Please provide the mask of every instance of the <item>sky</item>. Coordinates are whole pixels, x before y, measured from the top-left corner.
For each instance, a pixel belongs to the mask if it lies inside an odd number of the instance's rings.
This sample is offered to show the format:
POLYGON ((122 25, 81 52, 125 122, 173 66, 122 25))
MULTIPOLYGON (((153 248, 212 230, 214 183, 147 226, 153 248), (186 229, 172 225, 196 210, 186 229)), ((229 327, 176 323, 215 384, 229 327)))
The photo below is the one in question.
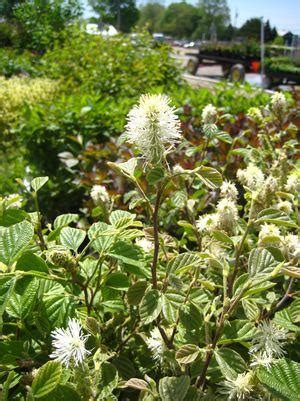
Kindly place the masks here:
MULTIPOLYGON (((264 17, 265 20, 269 19, 271 26, 275 25, 278 30, 289 30, 296 34, 300 35, 300 0, 226 0, 231 11, 231 21, 234 26, 236 21, 238 28, 248 19, 254 17, 264 17), (237 18, 235 17, 237 12, 237 18)), ((177 2, 181 0, 157 0, 162 4, 167 5, 173 2, 177 2)), ((85 6, 85 16, 88 17, 92 14, 88 6, 85 6)), ((147 2, 147 0, 137 0, 137 4, 142 4, 147 2)), ((197 0, 186 0, 188 3, 197 4, 197 0)), ((88 0, 83 0, 86 5, 88 0)))

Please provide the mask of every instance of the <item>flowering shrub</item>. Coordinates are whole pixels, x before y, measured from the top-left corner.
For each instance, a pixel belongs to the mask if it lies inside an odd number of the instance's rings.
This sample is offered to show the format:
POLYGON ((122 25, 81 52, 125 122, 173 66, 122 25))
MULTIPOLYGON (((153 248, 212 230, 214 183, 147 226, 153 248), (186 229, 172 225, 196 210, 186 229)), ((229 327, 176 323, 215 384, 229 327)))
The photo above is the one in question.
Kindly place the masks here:
POLYGON ((124 139, 134 146, 130 159, 108 162, 115 178, 129 183, 123 196, 97 183, 91 190, 91 214, 87 210, 57 216, 53 223, 43 221, 39 199, 48 184, 48 177, 36 177, 30 183, 19 181, 32 200, 26 205, 25 197, 15 194, 0 199, 0 264, 1 382, 2 399, 87 400, 160 400, 164 401, 280 399, 295 400, 299 398, 299 356, 296 350, 299 343, 299 304, 298 291, 300 243, 297 235, 300 177, 296 161, 295 128, 290 122, 289 106, 285 97, 275 94, 267 107, 249 111, 249 121, 259 132, 256 143, 249 142, 239 148, 232 146, 234 138, 219 129, 219 120, 224 118, 214 106, 206 106, 201 116, 204 141, 197 149, 182 136, 175 111, 167 98, 161 95, 143 96, 129 114, 124 139), (227 174, 230 158, 237 155, 247 162, 237 170, 237 181, 230 180, 227 174), (228 160, 218 163, 210 156, 212 147, 216 150, 226 141, 228 160), (195 158, 192 169, 177 163, 176 157, 181 151, 195 158))

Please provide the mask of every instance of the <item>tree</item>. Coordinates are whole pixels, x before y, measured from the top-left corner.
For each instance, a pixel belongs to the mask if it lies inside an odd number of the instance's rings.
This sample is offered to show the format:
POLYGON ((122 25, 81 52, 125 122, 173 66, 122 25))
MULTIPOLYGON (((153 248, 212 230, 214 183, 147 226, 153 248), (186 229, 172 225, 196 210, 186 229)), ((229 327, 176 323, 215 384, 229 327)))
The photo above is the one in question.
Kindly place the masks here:
POLYGON ((14 9, 19 5, 25 2, 25 0, 0 0, 0 16, 8 20, 12 18, 14 13, 14 9))
POLYGON ((197 34, 199 38, 204 34, 209 37, 215 32, 218 37, 220 34, 229 23, 230 21, 230 12, 229 8, 227 4, 227 0, 199 0, 198 6, 199 8, 199 15, 201 15, 201 23, 197 29, 197 34))
POLYGON ((139 18, 139 11, 136 6, 135 0, 89 0, 89 3, 97 14, 100 16, 101 22, 111 24, 115 26, 119 31, 126 32, 130 32, 131 28, 136 24, 139 18))
POLYGON ((161 23, 161 30, 166 34, 179 38, 190 38, 195 30, 197 26, 199 19, 199 14, 197 8, 190 4, 183 2, 178 3, 173 3, 166 9, 163 17, 161 23))
POLYGON ((51 47, 54 41, 58 39, 61 33, 68 25, 79 17, 82 13, 82 9, 78 0, 28 0, 18 5, 14 10, 13 17, 19 27, 21 32, 20 39, 20 43, 21 47, 27 47, 42 52, 51 47))
MULTIPOLYGON (((259 18, 252 18, 248 20, 247 20, 240 29, 239 32, 240 36, 242 36, 246 38, 258 41, 260 40, 261 32, 261 19, 259 18)), ((270 42, 274 40, 277 35, 276 27, 272 28, 271 28, 269 20, 267 20, 264 26, 264 30, 265 42, 270 42)))
POLYGON ((164 15, 165 9, 165 7, 161 4, 157 2, 150 2, 152 3, 148 3, 140 8, 140 16, 138 24, 141 27, 147 27, 151 33, 159 31, 161 26, 161 21, 164 15))

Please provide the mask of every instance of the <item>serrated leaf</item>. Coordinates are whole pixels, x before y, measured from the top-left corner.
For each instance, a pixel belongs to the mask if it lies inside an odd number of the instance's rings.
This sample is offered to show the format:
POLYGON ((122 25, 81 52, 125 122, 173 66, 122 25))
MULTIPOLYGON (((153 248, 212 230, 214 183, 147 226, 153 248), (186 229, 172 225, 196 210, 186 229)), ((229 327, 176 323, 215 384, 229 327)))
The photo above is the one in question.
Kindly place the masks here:
POLYGON ((2 330, 2 325, 3 321, 2 317, 5 310, 7 304, 13 292, 17 280, 16 276, 12 277, 10 276, 6 277, 4 276, 0 277, 0 333, 2 330))
POLYGON ((148 285, 146 281, 138 281, 132 285, 129 289, 127 293, 127 300, 130 306, 131 305, 138 305, 141 301, 143 297, 146 290, 147 286, 148 285))
POLYGON ((117 228, 121 228, 123 229, 130 226, 135 225, 139 222, 134 221, 136 215, 126 211, 120 210, 115 210, 110 214, 109 221, 113 227, 117 228))
POLYGON ((188 391, 190 383, 190 378, 187 376, 181 376, 179 377, 166 377, 162 378, 159 382, 159 393, 162 401, 183 401, 188 391))
POLYGON ((242 373, 247 370, 247 364, 239 354, 235 351, 229 348, 223 348, 215 351, 214 355, 221 371, 225 378, 231 380, 235 380, 238 374, 242 373))
POLYGON ((292 228, 297 228, 297 224, 293 222, 287 214, 283 212, 276 209, 269 208, 262 211, 258 214, 256 221, 256 223, 271 223, 276 225, 281 226, 292 228))
POLYGON ((50 401, 50 397, 51 397, 51 401, 81 401, 82 399, 80 396, 73 387, 69 384, 60 384, 52 391, 50 396, 48 395, 45 396, 40 398, 40 401, 50 401))
POLYGON ((54 228, 57 229, 67 226, 71 223, 73 222, 77 222, 79 218, 79 216, 78 214, 74 214, 68 213, 70 214, 64 214, 57 216, 54 222, 54 228))
POLYGON ((162 297, 162 311, 165 318, 169 323, 173 323, 177 318, 180 308, 183 304, 184 302, 185 296, 179 293, 178 291, 174 290, 169 290, 169 291, 163 294, 162 297))
POLYGON ((130 378, 125 384, 126 387, 128 387, 139 390, 147 390, 148 386, 148 383, 145 381, 141 379, 135 378, 130 378))
POLYGON ((16 270, 27 271, 36 271, 48 273, 48 267, 46 262, 39 256, 31 252, 27 251, 22 254, 22 255, 18 260, 16 264, 16 270))
POLYGON ((147 292, 144 296, 141 303, 140 308, 140 314, 141 322, 144 324, 148 324, 150 323, 157 318, 161 311, 162 306, 160 294, 157 290, 152 289, 147 292))
POLYGON ((175 207, 179 208, 183 208, 184 207, 187 200, 187 195, 185 191, 183 190, 179 190, 181 191, 175 191, 172 195, 172 199, 171 197, 172 203, 173 203, 175 207))
POLYGON ((62 367, 60 362, 54 361, 49 361, 39 369, 37 374, 34 379, 31 387, 33 396, 36 398, 40 398, 48 394, 56 388, 60 382, 61 377, 62 373, 62 367))
POLYGON ((164 177, 165 173, 163 169, 159 167, 153 169, 147 174, 146 178, 148 182, 150 185, 154 185, 161 181, 164 177))
POLYGON ((202 167, 198 170, 197 171, 197 175, 200 180, 207 186, 212 189, 215 189, 221 186, 223 181, 222 176, 216 169, 210 167, 204 166, 200 166, 202 167))
POLYGON ((91 242, 91 246, 98 252, 101 253, 108 252, 109 250, 112 246, 115 240, 115 238, 113 234, 109 234, 110 230, 112 233, 113 227, 105 223, 101 222, 97 222, 92 225, 88 231, 88 236, 91 242))
POLYGON ((101 388, 100 399, 106 400, 107 398, 106 397, 110 396, 113 390, 117 387, 118 383, 118 373, 116 368, 112 363, 108 362, 104 362, 101 366, 100 375, 99 387, 101 388))
POLYGON ((213 236, 216 240, 225 244, 232 245, 234 244, 231 238, 224 233, 223 231, 215 230, 212 233, 213 236))
POLYGON ((83 242, 85 238, 86 234, 84 230, 79 229, 70 227, 63 227, 60 233, 60 238, 61 244, 65 246, 65 247, 74 251, 77 252, 78 249, 83 242))
POLYGON ((193 344, 186 344, 179 348, 179 349, 176 353, 175 357, 177 361, 178 362, 182 364, 189 364, 195 361, 198 357, 201 351, 199 347, 197 345, 193 344))
POLYGON ((293 401, 300 400, 300 383, 299 379, 300 375, 300 364, 296 362, 283 358, 277 362, 273 364, 268 368, 261 366, 258 370, 257 374, 258 378, 271 392, 271 393, 277 397, 280 395, 283 400, 289 401, 293 401))
POLYGON ((275 261, 271 253, 265 249, 256 248, 251 251, 249 256, 248 265, 248 270, 250 277, 255 278, 259 276, 268 276, 274 269, 274 265, 275 261))
POLYGON ((44 186, 49 179, 48 175, 43 177, 37 177, 32 180, 30 184, 31 184, 32 189, 36 192, 44 186))
POLYGON ((13 292, 12 293, 6 306, 6 311, 9 315, 19 319, 24 320, 30 313, 35 305, 38 293, 39 285, 39 281, 35 278, 26 277, 18 281, 13 292))
POLYGON ((201 264, 201 259, 198 254, 190 252, 185 252, 187 253, 180 254, 175 257, 168 263, 167 268, 167 272, 175 274, 184 272, 189 269, 193 267, 197 267, 201 264))
POLYGON ((75 307, 74 303, 71 298, 70 298, 63 293, 61 294, 53 294, 49 293, 44 295, 43 300, 43 305, 44 309, 43 314, 48 320, 50 324, 51 328, 64 326, 66 324, 69 317, 73 316, 75 307))
POLYGON ((125 291, 128 289, 129 285, 129 280, 127 276, 123 273, 119 272, 112 272, 107 278, 105 283, 106 287, 112 288, 119 291, 125 291))
POLYGON ((2 228, 0 226, 0 262, 1 262, 10 267, 20 254, 29 244, 34 234, 34 229, 31 223, 25 221, 16 224, 8 227, 2 228))

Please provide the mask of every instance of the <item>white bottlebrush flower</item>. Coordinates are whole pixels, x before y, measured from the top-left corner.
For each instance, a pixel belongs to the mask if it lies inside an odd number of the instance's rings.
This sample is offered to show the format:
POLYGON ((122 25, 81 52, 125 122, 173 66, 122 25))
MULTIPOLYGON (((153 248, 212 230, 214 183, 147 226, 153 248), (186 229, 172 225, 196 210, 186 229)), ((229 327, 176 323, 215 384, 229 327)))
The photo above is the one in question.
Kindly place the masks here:
POLYGON ((271 365, 276 359, 272 356, 268 354, 265 352, 260 352, 258 353, 253 355, 252 357, 252 361, 250 365, 252 367, 259 366, 263 366, 269 369, 271 365))
POLYGON ((247 115, 247 116, 254 120, 257 123, 261 123, 263 119, 263 116, 261 110, 257 107, 252 107, 248 110, 247 115))
POLYGON ((263 172, 256 166, 252 163, 248 165, 246 169, 239 169, 237 172, 237 176, 240 182, 251 190, 256 191, 260 190, 263 186, 265 179, 263 172))
POLYGON ((102 203, 108 203, 110 199, 109 195, 105 186, 99 185, 94 185, 91 190, 91 191, 90 195, 95 205, 98 205, 102 203))
POLYGON ((287 234, 289 235, 285 236, 283 241, 284 247, 287 250, 288 254, 288 259, 294 258, 296 259, 300 259, 300 238, 298 235, 292 234, 287 234))
POLYGON ((252 345, 250 349, 250 354, 258 354, 263 355, 266 357, 275 358, 279 358, 283 356, 285 352, 283 347, 287 338, 288 331, 283 328, 280 328, 270 321, 264 321, 258 325, 258 331, 252 340, 252 345))
POLYGON ((291 202, 287 201, 284 201, 282 200, 278 202, 276 206, 277 209, 284 212, 288 214, 291 214, 293 210, 293 206, 292 206, 291 202))
POLYGON ((270 102, 272 111, 276 114, 281 113, 286 111, 287 105, 287 101, 283 93, 279 92, 275 92, 271 97, 271 101, 270 102))
POLYGON ((179 164, 175 164, 173 168, 173 173, 176 174, 180 174, 184 172, 185 171, 183 167, 179 164))
POLYGON ((227 198, 223 198, 225 199, 221 199, 217 205, 216 209, 218 218, 218 225, 221 230, 224 230, 231 233, 235 230, 238 219, 238 217, 239 219, 237 206, 235 202, 227 198))
POLYGON ((287 179, 286 188, 288 191, 293 192, 299 193, 300 191, 300 170, 296 170, 289 175, 287 179))
POLYGON ((239 373, 235 379, 228 378, 222 383, 222 387, 219 392, 228 396, 227 400, 236 400, 240 401, 245 400, 249 400, 250 394, 254 388, 253 383, 253 376, 252 372, 245 372, 240 375, 239 373))
POLYGON ((163 339, 161 336, 159 329, 156 326, 150 333, 150 337, 146 338, 146 343, 152 354, 153 358, 154 359, 162 363, 164 354, 167 349, 163 339))
POLYGON ((129 142, 135 144, 147 161, 157 163, 161 161, 168 146, 172 146, 181 139, 180 124, 179 118, 175 113, 175 108, 170 106, 170 99, 164 95, 159 94, 157 95, 142 95, 139 100, 139 104, 133 107, 129 113, 127 118, 126 133, 129 142))
MULTIPOLYGON (((281 235, 280 230, 277 226, 273 224, 268 224, 266 223, 261 226, 259 234, 259 242, 260 244, 264 243, 267 238, 271 238, 275 240, 275 242, 276 244, 276 241, 280 241, 281 235)), ((274 245, 274 242, 272 242, 273 243, 274 245)))
POLYGON ((224 181, 221 186, 220 190, 220 194, 222 198, 226 198, 233 201, 236 201, 238 196, 238 192, 236 187, 234 183, 228 181, 224 181))
POLYGON ((216 229, 218 225, 218 215, 215 213, 211 213, 213 214, 209 214, 201 216, 200 216, 196 223, 196 225, 197 227, 200 232, 204 232, 205 231, 210 232, 216 229))
POLYGON ((214 124, 216 121, 217 115, 217 111, 216 107, 211 104, 207 104, 209 105, 205 106, 202 112, 202 120, 203 124, 214 124))
POLYGON ((6 208, 9 209, 18 209, 22 207, 22 198, 20 195, 16 194, 10 194, 4 198, 4 203, 6 208))
POLYGON ((138 245, 140 247, 147 253, 151 252, 154 248, 154 245, 152 241, 148 240, 149 239, 142 237, 144 238, 137 238, 135 241, 136 245, 138 245))
POLYGON ((63 363, 68 369, 71 361, 73 361, 76 366, 83 363, 85 357, 91 352, 85 349, 85 344, 89 335, 82 335, 82 328, 79 322, 75 319, 69 319, 68 325, 66 329, 60 328, 55 329, 51 334, 52 339, 52 345, 55 350, 50 356, 50 358, 56 359, 63 363))

